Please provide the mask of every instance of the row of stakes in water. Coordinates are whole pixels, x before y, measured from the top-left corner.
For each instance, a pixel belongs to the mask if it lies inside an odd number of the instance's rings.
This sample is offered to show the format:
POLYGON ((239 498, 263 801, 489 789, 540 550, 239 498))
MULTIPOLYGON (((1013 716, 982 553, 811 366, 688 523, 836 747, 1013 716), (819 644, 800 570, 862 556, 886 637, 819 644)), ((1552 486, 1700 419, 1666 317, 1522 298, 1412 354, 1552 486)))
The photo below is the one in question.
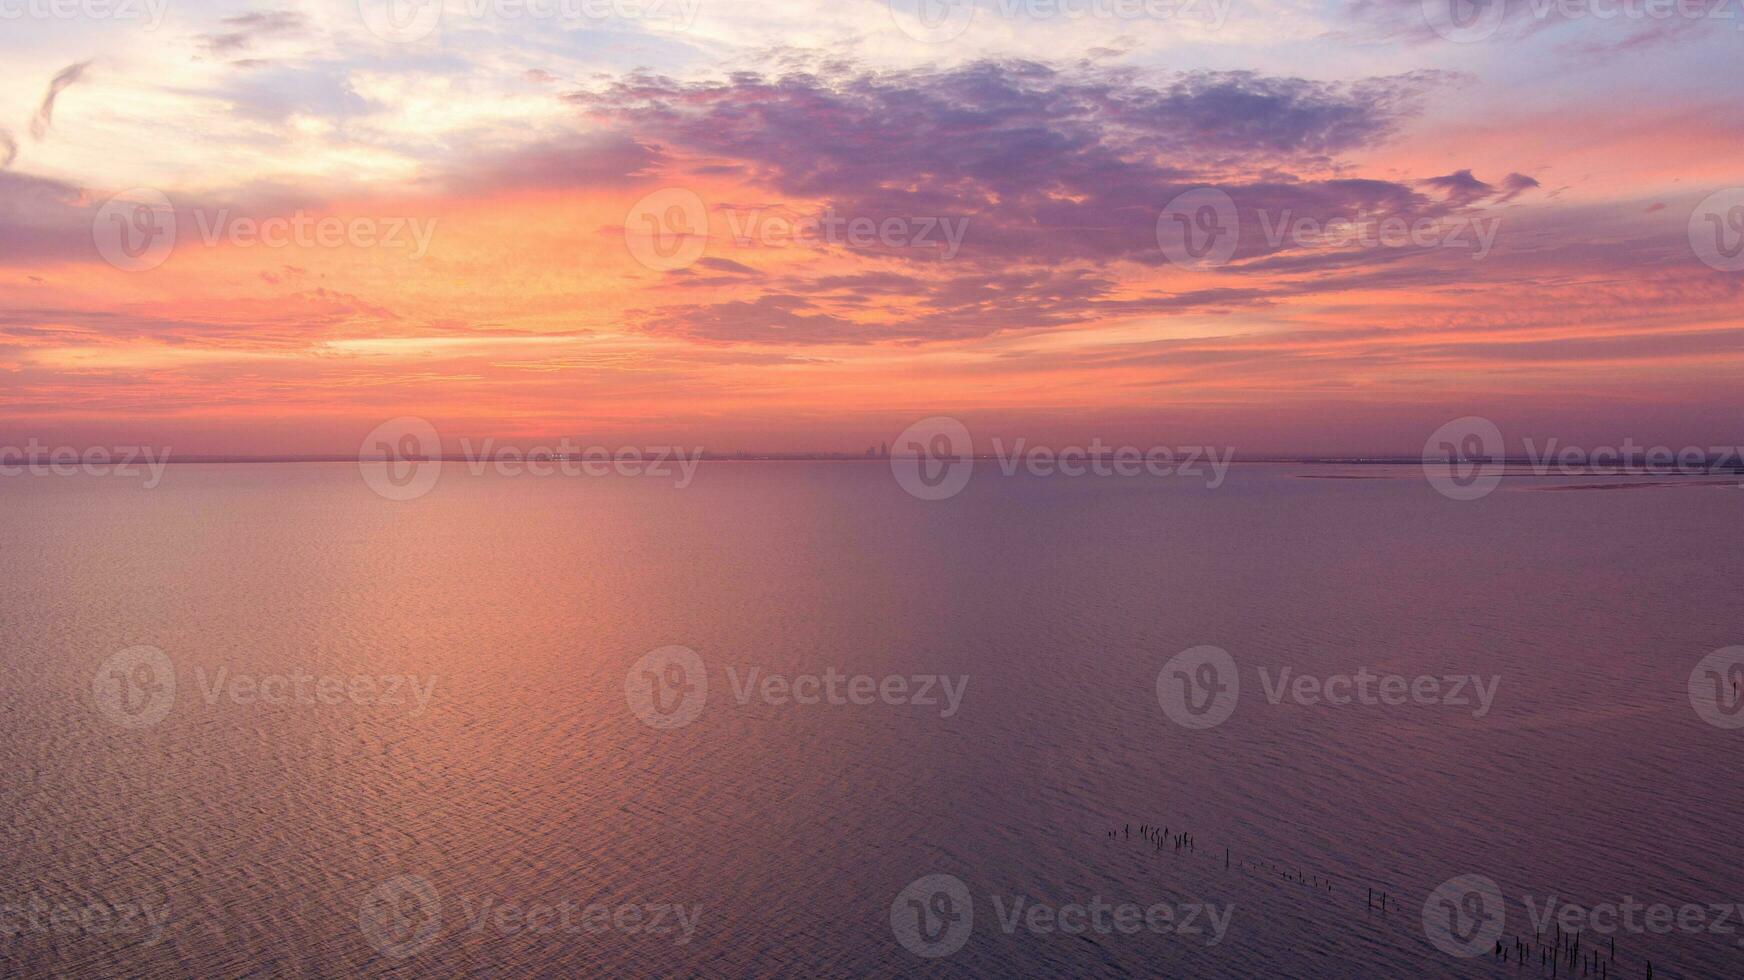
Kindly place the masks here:
MULTIPOLYGON (((1531 943, 1518 937, 1510 944, 1496 941, 1494 957, 1505 962, 1512 961, 1523 967, 1533 960, 1550 976, 1555 977, 1562 967, 1573 977, 1575 967, 1579 966, 1581 975, 1608 980, 1611 966, 1617 963, 1616 939, 1610 936, 1607 956, 1592 948, 1582 956, 1580 933, 1566 934, 1554 923, 1552 940, 1547 944, 1541 932, 1531 943)), ((1195 837, 1187 832, 1172 833, 1168 827, 1142 823, 1137 827, 1140 839, 1151 844, 1156 852, 1169 851, 1187 854, 1197 854, 1195 837)), ((1283 879, 1319 888, 1323 883, 1327 893, 1334 891, 1331 879, 1282 868, 1267 861, 1234 861, 1230 849, 1224 848, 1224 868, 1255 869, 1275 872, 1283 879)), ((1372 886, 1367 889, 1366 908, 1386 914, 1390 899, 1388 892, 1377 893, 1372 886)), ((1109 839, 1131 840, 1133 833, 1132 824, 1125 824, 1121 830, 1108 830, 1109 839)), ((1645 976, 1650 980, 1655 976, 1651 960, 1645 962, 1645 976)))

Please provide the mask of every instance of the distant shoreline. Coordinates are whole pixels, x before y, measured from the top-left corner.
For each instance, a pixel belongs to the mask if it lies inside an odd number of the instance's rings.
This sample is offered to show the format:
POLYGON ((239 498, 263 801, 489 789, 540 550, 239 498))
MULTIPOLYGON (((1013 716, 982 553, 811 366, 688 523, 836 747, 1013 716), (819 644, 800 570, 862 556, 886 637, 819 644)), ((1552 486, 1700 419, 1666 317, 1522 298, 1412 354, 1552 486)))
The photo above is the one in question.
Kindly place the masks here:
MULTIPOLYGON (((369 463, 387 462, 387 458, 337 454, 283 455, 200 455, 176 456, 172 454, 161 461, 166 464, 369 463)), ((779 453, 705 454, 699 457, 700 462, 808 462, 887 463, 895 459, 914 459, 910 456, 868 456, 856 454, 800 453, 785 454, 779 453)), ((1282 456, 1233 457, 1232 464, 1359 466, 1418 466, 1427 461, 1410 457, 1376 457, 1282 456)), ((1703 470, 1686 473, 1670 473, 1638 467, 1623 468, 1612 465, 1593 467, 1597 471, 1627 475, 1639 469, 1643 475, 1703 476, 1728 475, 1744 470, 1733 463, 1703 462, 1703 470)), ((494 460, 496 456, 474 457, 457 454, 445 454, 441 456, 407 456, 399 459, 404 462, 431 462, 475 463, 494 460)), ((578 462, 631 458, 626 454, 580 456, 572 454, 566 457, 554 455, 528 455, 523 461, 536 462, 568 460, 578 462)), ((1505 469, 1528 468, 1541 464, 1526 458, 1500 460, 1505 469)), ((975 454, 964 458, 979 462, 997 462, 1011 459, 993 454, 975 454)), ((1117 456, 1109 453, 1084 457, 1086 462, 1097 460, 1116 462, 1117 456)))

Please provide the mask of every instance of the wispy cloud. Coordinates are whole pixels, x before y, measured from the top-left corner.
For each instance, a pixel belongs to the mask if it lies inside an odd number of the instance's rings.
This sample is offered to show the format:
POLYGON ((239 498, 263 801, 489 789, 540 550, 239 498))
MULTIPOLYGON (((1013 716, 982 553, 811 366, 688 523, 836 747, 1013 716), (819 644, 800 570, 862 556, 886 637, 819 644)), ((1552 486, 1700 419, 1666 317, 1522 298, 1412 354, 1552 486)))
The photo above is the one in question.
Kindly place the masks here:
POLYGON ((62 93, 69 87, 83 79, 92 62, 88 60, 65 67, 53 77, 33 119, 30 128, 32 138, 41 141, 52 127, 53 116, 57 101, 62 93))
POLYGON ((220 56, 238 54, 252 49, 258 40, 270 37, 295 35, 306 30, 308 23, 302 14, 292 11, 258 11, 223 18, 220 23, 225 30, 198 35, 195 42, 208 54, 220 56))

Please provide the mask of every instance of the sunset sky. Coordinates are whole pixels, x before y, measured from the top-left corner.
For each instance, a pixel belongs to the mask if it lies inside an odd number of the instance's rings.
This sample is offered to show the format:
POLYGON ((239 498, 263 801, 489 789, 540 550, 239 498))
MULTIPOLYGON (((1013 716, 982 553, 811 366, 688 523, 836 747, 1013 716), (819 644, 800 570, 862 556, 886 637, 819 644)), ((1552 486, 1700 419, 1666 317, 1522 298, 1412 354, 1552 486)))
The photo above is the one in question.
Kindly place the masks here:
POLYGON ((694 443, 715 450, 858 450, 927 415, 952 414, 982 432, 1041 440, 1146 439, 1264 452, 1415 452, 1449 418, 1479 413, 1513 431, 1568 441, 1734 445, 1744 416, 1744 277, 1723 247, 1743 232, 1744 130, 1744 5, 1704 0, 1701 19, 1511 0, 1488 37, 1449 41, 1419 0, 1342 3, 1218 0, 1118 17, 1119 0, 1086 7, 989 0, 930 29, 902 0, 569 0, 568 10, 452 0, 424 36, 398 37, 379 0, 264 3, 134 0, 138 15, 33 16, 48 0, 0 3, 0 441, 171 445, 179 453, 349 453, 381 421, 411 414, 459 437, 694 443), (1164 245, 1171 201, 1201 186, 1226 192, 1239 213, 1239 245, 1226 263, 1177 263, 1164 245), (167 254, 111 261, 142 200, 167 201, 176 237, 167 254), (1290 223, 1391 219, 1426 228, 1426 241, 1335 240, 1277 233, 1290 223), (276 217, 331 232, 262 245, 248 229, 276 217), (787 235, 789 222, 840 218, 839 235, 787 235), (683 235, 692 200, 707 226, 683 235))

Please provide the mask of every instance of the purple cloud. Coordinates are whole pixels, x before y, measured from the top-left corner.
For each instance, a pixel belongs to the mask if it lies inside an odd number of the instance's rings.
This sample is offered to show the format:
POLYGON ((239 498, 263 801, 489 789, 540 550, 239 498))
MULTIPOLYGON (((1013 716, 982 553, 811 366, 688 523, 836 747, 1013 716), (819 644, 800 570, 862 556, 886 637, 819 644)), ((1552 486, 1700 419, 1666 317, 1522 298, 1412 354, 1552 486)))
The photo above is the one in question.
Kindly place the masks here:
POLYGON ((51 127, 56 102, 63 91, 83 78, 92 61, 87 60, 67 67, 54 76, 33 120, 30 129, 33 139, 40 140, 44 138, 51 127))
MULTIPOLYGON (((683 156, 714 172, 736 172, 780 194, 824 200, 835 213, 873 218, 974 216, 965 249, 985 261, 1059 261, 1081 255, 1104 261, 1154 252, 1157 210, 1173 196, 1197 184, 1239 182, 1292 169, 1327 170, 1339 155, 1385 142, 1443 75, 1427 72, 1341 85, 1236 72, 1201 72, 1155 76, 1124 69, 1081 68, 1064 70, 1032 62, 985 62, 957 68, 885 72, 854 70, 832 81, 805 72, 771 77, 746 72, 718 82, 689 84, 638 74, 600 91, 573 93, 567 98, 606 125, 619 127, 667 157, 683 156)), ((1312 197, 1346 189, 1367 194, 1358 184, 1298 184, 1312 197)))
MULTIPOLYGON (((1340 170, 1342 156, 1384 144, 1448 76, 1431 71, 1339 84, 1238 72, 1157 73, 1083 65, 1068 70, 1027 60, 878 72, 840 63, 829 77, 801 70, 772 76, 745 71, 717 81, 687 83, 645 73, 565 97, 596 123, 643 146, 642 173, 732 175, 787 199, 810 199, 825 214, 873 219, 968 219, 967 232, 953 262, 924 249, 830 243, 817 246, 914 269, 770 284, 761 297, 649 311, 645 329, 715 342, 824 342, 920 341, 1067 325, 1097 314, 1195 309, 1210 303, 1263 303, 1280 290, 1229 289, 1113 300, 1116 262, 1167 270, 1157 239, 1157 220, 1167 202, 1195 186, 1216 185, 1235 201, 1242 241, 1228 274, 1277 265, 1302 243, 1263 234, 1275 222, 1402 219, 1412 222, 1453 218, 1487 200, 1498 204, 1538 185, 1531 177, 1512 173, 1497 187, 1462 171, 1417 181, 1298 177, 1340 170), (855 318, 878 302, 900 311, 874 331, 855 318)), ((1353 277, 1365 272, 1440 282, 1444 273, 1387 269, 1419 259, 1423 250, 1369 250, 1366 255, 1318 248, 1291 258, 1292 272, 1353 277)), ((686 286, 734 285, 730 277, 688 275, 672 280, 686 286)), ((791 218, 792 205, 711 204, 719 211, 761 207, 791 218)), ((1337 289, 1330 279, 1305 288, 1337 289)))
POLYGON ((291 11, 261 11, 226 17, 220 23, 230 30, 219 33, 203 34, 194 39, 207 54, 222 56, 252 49, 256 40, 266 37, 290 35, 302 32, 306 26, 306 21, 302 14, 291 11))

